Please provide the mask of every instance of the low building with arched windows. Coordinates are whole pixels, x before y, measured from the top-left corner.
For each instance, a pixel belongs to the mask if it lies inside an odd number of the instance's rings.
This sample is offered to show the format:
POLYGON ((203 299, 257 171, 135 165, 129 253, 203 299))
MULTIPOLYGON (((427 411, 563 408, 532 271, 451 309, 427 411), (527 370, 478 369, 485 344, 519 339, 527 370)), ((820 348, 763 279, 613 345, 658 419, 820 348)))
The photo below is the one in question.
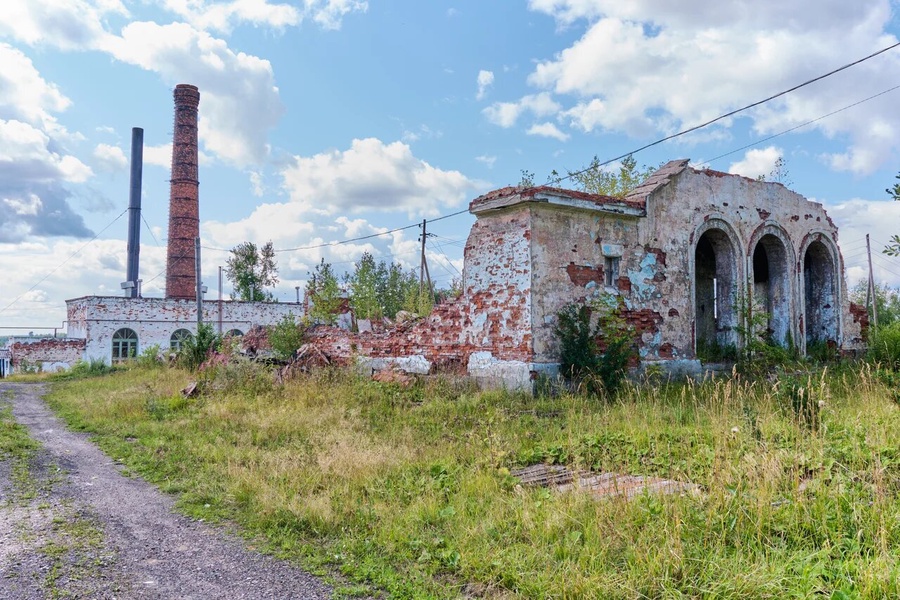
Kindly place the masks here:
MULTIPOLYGON (((171 298, 136 298, 101 296, 87 296, 67 301, 67 338, 83 340, 82 359, 115 362, 138 356, 148 348, 155 347, 161 352, 177 351, 185 341, 195 335, 197 324, 197 305, 195 301, 171 298)), ((293 303, 276 303, 208 300, 203 302, 203 322, 212 325, 218 334, 241 335, 257 325, 273 325, 288 315, 301 317, 301 306, 293 303)))

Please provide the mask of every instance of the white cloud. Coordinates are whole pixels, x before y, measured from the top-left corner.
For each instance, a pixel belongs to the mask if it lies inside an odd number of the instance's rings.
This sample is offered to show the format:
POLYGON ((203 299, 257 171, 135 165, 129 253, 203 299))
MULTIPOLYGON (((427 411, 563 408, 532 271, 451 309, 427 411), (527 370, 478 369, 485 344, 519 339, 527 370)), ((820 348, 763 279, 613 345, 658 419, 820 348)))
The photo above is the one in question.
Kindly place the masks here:
POLYGON ((382 211, 406 211, 409 215, 436 216, 446 209, 458 206, 464 202, 472 190, 483 185, 468 178, 458 171, 446 171, 435 167, 413 155, 409 146, 401 142, 386 144, 375 138, 353 140, 351 147, 345 151, 331 151, 308 157, 295 157, 294 164, 283 171, 285 187, 292 200, 322 214, 333 214, 342 212, 357 213, 369 210, 382 211))
POLYGON ((231 50, 225 41, 213 37, 186 24, 160 25, 148 22, 134 22, 123 28, 121 38, 110 38, 104 49, 120 60, 158 73, 170 84, 188 81, 199 87, 201 93, 199 131, 200 137, 206 148, 232 165, 245 166, 263 161, 268 155, 267 133, 275 126, 284 110, 279 97, 271 65, 267 60, 231 50))
POLYGON ((565 142, 570 138, 570 135, 563 132, 555 125, 549 122, 538 124, 536 124, 529 128, 526 133, 529 135, 533 135, 545 137, 550 137, 565 142))
POLYGON ((557 113, 561 108, 560 104, 553 100, 551 94, 544 92, 539 94, 525 96, 517 102, 496 102, 482 111, 490 122, 505 128, 512 127, 522 114, 530 113, 536 117, 545 117, 557 113))
POLYGON ((872 201, 857 198, 844 202, 825 205, 829 215, 839 228, 839 239, 850 285, 862 278, 868 278, 868 266, 865 248, 865 237, 868 233, 871 239, 874 277, 877 281, 885 282, 894 287, 900 286, 900 259, 882 254, 883 245, 889 242, 891 236, 898 233, 897 225, 900 221, 900 202, 888 201, 872 201))
MULTIPOLYGON (((169 86, 186 81, 197 85, 201 91, 200 138, 206 149, 232 164, 241 167, 262 162, 269 155, 268 134, 284 113, 270 61, 229 48, 227 42, 187 23, 158 24, 153 22, 131 22, 121 29, 121 35, 111 33, 105 18, 127 12, 117 0, 74 1, 60 4, 51 0, 9 0, 0 19, 0 32, 27 43, 55 46, 65 50, 100 50, 119 60, 158 73, 169 86)), ((22 96, 21 100, 13 103, 29 114, 14 117, 32 121, 65 108, 69 101, 53 86, 45 83, 23 65, 31 63, 19 51, 0 44, 0 64, 5 65, 0 78, 0 93, 22 96), (16 81, 4 86, 9 73, 18 74, 16 81)), ((225 5, 208 5, 202 0, 171 0, 172 4, 196 16, 216 22, 218 11, 223 10, 225 22, 240 21, 277 23, 282 10, 293 8, 286 5, 273 5, 255 0, 236 0, 225 5)), ((323 1, 307 0, 304 11, 324 26, 339 26, 339 17, 351 10, 364 10, 364 3, 342 0, 323 1)), ((55 122, 50 118, 45 127, 55 122)))
POLYGON ((233 0, 229 2, 210 3, 203 0, 162 0, 162 6, 181 17, 198 29, 230 32, 234 26, 244 23, 278 29, 299 24, 302 18, 300 10, 288 4, 273 4, 265 0, 233 0))
POLYGON ((476 97, 479 101, 484 97, 488 87, 492 85, 494 81, 494 75, 492 71, 480 70, 477 77, 477 92, 476 97))
MULTIPOLYGON (((813 12, 808 3, 762 0, 749 4, 740 0, 669 2, 658 0, 530 0, 529 8, 553 16, 562 27, 584 27, 583 36, 551 58, 539 61, 527 81, 566 105, 563 115, 583 131, 613 131, 641 137, 671 133, 708 120, 814 77, 896 42, 896 37, 888 32, 892 16, 890 0, 822 0, 813 12)), ((734 118, 749 120, 758 134, 770 134, 793 127, 837 110, 884 90, 900 75, 900 55, 892 51, 734 118)), ((900 147, 900 117, 891 98, 884 96, 868 102, 865 107, 844 111, 812 124, 827 137, 846 142, 848 150, 822 157, 832 168, 866 175, 890 161, 900 147)), ((508 128, 516 121, 516 102, 495 104, 491 121, 508 128)), ((731 125, 724 121, 711 130, 731 125)))
POLYGON ((484 164, 489 168, 493 168, 493 167, 497 160, 497 156, 481 155, 476 157, 475 156, 475 160, 484 164))
POLYGON ((32 46, 46 44, 66 50, 78 50, 96 47, 101 40, 109 35, 105 28, 105 22, 108 16, 126 16, 128 12, 119 0, 55 0, 4 0, 2 15, 0 19, 0 34, 23 42, 32 46))
POLYGON ((71 100, 64 95, 56 85, 43 79, 31 61, 22 51, 4 43, 0 43, 0 112, 0 118, 21 120, 49 131, 57 131, 61 129, 52 113, 56 113, 66 110, 71 104, 71 100))
POLYGON ((115 146, 103 143, 99 143, 95 148, 93 152, 96 167, 101 170, 110 171, 119 171, 128 167, 128 159, 123 151, 119 146, 115 146))
POLYGON ((746 152, 743 160, 733 163, 729 168, 728 172, 732 174, 736 174, 755 179, 761 176, 767 176, 774 169, 776 161, 783 156, 783 149, 772 146, 761 149, 752 149, 746 152))
POLYGON ((368 8, 368 2, 364 0, 304 0, 306 12, 315 22, 325 29, 339 29, 344 16, 352 12, 366 12, 368 8))

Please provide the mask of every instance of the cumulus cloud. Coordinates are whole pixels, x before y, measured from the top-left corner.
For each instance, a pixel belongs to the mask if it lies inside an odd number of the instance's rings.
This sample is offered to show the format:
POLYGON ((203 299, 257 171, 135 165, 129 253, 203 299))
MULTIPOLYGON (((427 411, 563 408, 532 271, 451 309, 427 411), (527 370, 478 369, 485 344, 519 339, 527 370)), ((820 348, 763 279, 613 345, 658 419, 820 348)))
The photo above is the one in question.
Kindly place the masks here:
POLYGON ((335 150, 308 157, 295 157, 292 165, 283 171, 284 186, 293 201, 305 206, 310 210, 325 214, 333 214, 342 212, 355 213, 372 210, 379 211, 404 211, 411 215, 428 217, 439 215, 441 211, 461 205, 473 189, 482 185, 459 172, 439 169, 413 155, 409 146, 401 142, 385 143, 376 138, 354 139, 350 148, 344 151, 335 150))
POLYGON ((761 176, 766 176, 774 170, 777 160, 783 156, 783 149, 772 146, 761 149, 752 149, 747 152, 742 160, 734 163, 729 167, 728 173, 736 174, 755 179, 761 176))
POLYGON ((269 61, 230 49, 226 42, 183 23, 160 25, 150 22, 134 22, 123 28, 121 37, 108 38, 104 48, 117 59, 159 73, 169 84, 188 81, 198 86, 201 92, 199 134, 206 148, 233 165, 245 166, 262 162, 268 155, 267 133, 275 126, 284 111, 274 80, 274 75, 269 61))
POLYGON ((485 165, 489 168, 493 168, 493 167, 497 160, 497 156, 491 155, 482 155, 475 157, 475 160, 485 165))
POLYGON ((0 34, 33 46, 41 44, 46 44, 66 50, 81 50, 95 47, 109 35, 106 29, 106 22, 109 17, 128 15, 128 11, 119 0, 67 0, 63 2, 50 0, 5 0, 3 4, 3 16, 0 20, 0 34))
POLYGON ((477 92, 476 97, 478 100, 482 100, 487 90, 494 82, 494 75, 492 71, 480 70, 477 77, 477 92))
MULTIPOLYGON (((862 0, 850 4, 842 0, 822 0, 812 12, 807 4, 777 0, 672 3, 659 0, 530 0, 530 9, 552 16, 564 28, 585 28, 580 38, 554 56, 538 61, 527 81, 565 106, 557 116, 572 127, 586 132, 612 131, 640 137, 673 133, 792 86, 896 42, 896 37, 888 32, 892 16, 890 0, 862 0)), ((737 118, 747 119, 759 135, 770 134, 807 122, 882 91, 900 75, 900 55, 893 51, 778 99, 737 118)), ((831 168, 865 175, 884 165, 900 147, 900 118, 890 97, 886 96, 869 101, 863 109, 847 110, 812 124, 828 138, 846 140, 848 150, 821 157, 831 168)), ((496 103, 486 115, 494 124, 511 127, 521 112, 518 102, 496 103)))
POLYGON ((99 170, 110 171, 120 171, 128 167, 129 161, 121 147, 100 143, 94 148, 93 155, 95 165, 99 170))
POLYGON ((569 139, 570 135, 563 132, 554 124, 549 122, 543 122, 545 123, 536 124, 530 127, 526 132, 529 135, 533 135, 553 138, 563 142, 569 139))
POLYGON ((265 0, 237 0, 213 3, 202 0, 162 0, 162 6, 184 19, 198 29, 228 32, 236 25, 247 23, 257 26, 266 26, 278 29, 299 24, 302 17, 300 10, 290 4, 273 4, 265 0))
POLYGON ((839 227, 840 244, 850 284, 868 276, 868 270, 865 247, 865 237, 868 233, 872 241, 872 251, 874 278, 880 282, 885 282, 892 286, 900 286, 900 259, 889 257, 881 253, 884 244, 888 243, 892 235, 897 234, 897 223, 900 223, 900 202, 888 201, 875 201, 856 198, 845 202, 828 204, 825 205, 829 215, 839 227))
POLYGON ((58 122, 55 114, 68 108, 70 102, 56 86, 44 80, 24 53, 5 44, 0 45, 0 118, 0 242, 18 242, 37 235, 70 235, 80 237, 91 235, 81 217, 74 213, 69 204, 70 192, 63 187, 63 183, 82 183, 92 176, 92 169, 66 150, 66 143, 73 138, 58 122))
POLYGON ((525 96, 516 102, 497 102, 484 109, 483 113, 490 122, 505 128, 514 126, 521 115, 529 113, 536 117, 543 117, 557 113, 561 108, 560 104, 555 101, 549 93, 544 92, 539 94, 525 96))

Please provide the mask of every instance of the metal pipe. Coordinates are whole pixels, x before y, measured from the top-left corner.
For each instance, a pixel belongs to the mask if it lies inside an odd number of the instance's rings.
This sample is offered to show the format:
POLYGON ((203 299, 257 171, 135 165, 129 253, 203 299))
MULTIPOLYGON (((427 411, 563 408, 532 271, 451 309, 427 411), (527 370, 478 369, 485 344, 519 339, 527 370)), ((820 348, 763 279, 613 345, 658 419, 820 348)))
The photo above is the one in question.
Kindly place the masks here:
POLYGON ((139 291, 138 287, 139 269, 141 207, 142 172, 143 140, 143 128, 133 127, 132 132, 130 180, 128 233, 127 248, 127 265, 126 282, 133 283, 129 290, 129 297, 134 298, 138 297, 139 291))

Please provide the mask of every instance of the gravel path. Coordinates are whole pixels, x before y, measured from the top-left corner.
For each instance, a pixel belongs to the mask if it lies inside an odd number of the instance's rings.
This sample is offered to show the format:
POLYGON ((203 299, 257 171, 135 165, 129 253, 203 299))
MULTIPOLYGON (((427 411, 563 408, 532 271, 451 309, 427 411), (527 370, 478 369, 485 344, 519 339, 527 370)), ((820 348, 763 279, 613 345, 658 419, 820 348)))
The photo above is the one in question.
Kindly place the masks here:
POLYGON ((44 447, 29 467, 29 478, 17 477, 8 461, 0 461, 0 599, 80 598, 279 599, 330 599, 331 590, 315 577, 289 564, 248 550, 241 539, 174 513, 172 499, 141 479, 122 476, 117 465, 83 435, 67 431, 40 397, 47 390, 39 384, 0 383, 0 402, 11 402, 13 415, 44 447))

